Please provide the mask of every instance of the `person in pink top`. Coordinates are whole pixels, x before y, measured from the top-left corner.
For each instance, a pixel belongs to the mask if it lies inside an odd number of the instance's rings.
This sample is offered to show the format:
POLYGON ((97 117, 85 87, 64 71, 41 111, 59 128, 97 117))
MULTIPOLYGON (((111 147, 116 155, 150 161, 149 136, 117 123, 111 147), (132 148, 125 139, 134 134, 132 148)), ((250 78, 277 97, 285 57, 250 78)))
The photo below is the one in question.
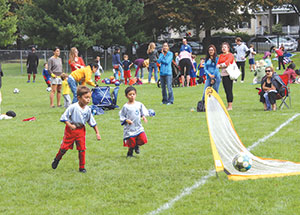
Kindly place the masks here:
POLYGON ((289 83, 294 83, 298 74, 297 73, 295 70, 296 66, 294 63, 291 63, 284 72, 283 74, 286 75, 284 74, 288 75, 289 79, 289 81, 288 79, 289 83))
MULTIPOLYGON (((189 86, 190 78, 190 73, 192 66, 193 68, 192 59, 192 53, 184 50, 180 52, 179 57, 179 63, 181 75, 182 87, 186 86, 185 85, 185 77, 186 75, 187 85, 188 86, 189 86)), ((195 71, 195 68, 194 69, 195 71)))
POLYGON ((233 80, 230 79, 229 75, 226 70, 227 67, 234 62, 234 57, 232 53, 230 53, 230 47, 228 43, 227 42, 223 42, 225 43, 222 43, 222 52, 223 52, 219 57, 217 64, 217 68, 219 68, 221 69, 221 73, 222 81, 224 89, 226 95, 227 103, 228 103, 227 110, 232 110, 233 96, 233 91, 232 93, 233 85, 233 80))
POLYGON ((79 53, 76 47, 72 47, 70 51, 69 57, 69 61, 68 62, 71 68, 71 70, 72 72, 78 69, 85 67, 85 64, 82 58, 78 56, 78 52, 79 53))
POLYGON ((276 47, 273 47, 273 48, 275 51, 277 55, 278 59, 278 67, 279 71, 281 68, 281 64, 284 70, 285 68, 285 66, 283 61, 284 59, 284 48, 282 45, 280 48, 276 49, 276 47))

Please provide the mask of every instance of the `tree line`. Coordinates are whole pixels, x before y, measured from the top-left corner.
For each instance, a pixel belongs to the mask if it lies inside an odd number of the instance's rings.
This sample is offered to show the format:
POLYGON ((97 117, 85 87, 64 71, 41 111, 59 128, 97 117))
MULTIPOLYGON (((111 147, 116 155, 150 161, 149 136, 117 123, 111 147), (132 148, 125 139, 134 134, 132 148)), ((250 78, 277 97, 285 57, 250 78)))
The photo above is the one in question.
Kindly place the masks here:
POLYGON ((217 30, 223 28, 236 29, 236 23, 245 21, 249 21, 252 16, 251 10, 256 10, 260 7, 271 12, 273 7, 288 4, 300 15, 300 0, 180 0, 88 0, 57 0, 53 1, 45 0, 0 0, 0 14, 1 18, 0 27, 0 46, 5 47, 11 44, 17 44, 18 48, 22 48, 26 37, 26 44, 35 44, 42 48, 47 48, 55 46, 68 49, 73 46, 83 49, 87 49, 94 45, 101 45, 105 48, 115 44, 129 45, 135 42, 143 42, 154 40, 169 28, 180 30, 184 26, 190 29, 196 29, 196 36, 202 29, 208 38, 211 36, 211 30, 217 30))

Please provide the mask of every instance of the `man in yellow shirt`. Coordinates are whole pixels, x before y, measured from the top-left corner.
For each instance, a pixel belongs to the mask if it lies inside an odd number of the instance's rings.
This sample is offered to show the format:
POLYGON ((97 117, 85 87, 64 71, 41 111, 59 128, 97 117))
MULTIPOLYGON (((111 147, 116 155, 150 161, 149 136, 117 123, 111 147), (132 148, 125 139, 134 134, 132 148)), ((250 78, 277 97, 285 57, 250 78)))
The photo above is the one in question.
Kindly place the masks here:
POLYGON ((94 63, 92 63, 85 67, 74 71, 69 75, 68 82, 69 85, 73 94, 73 99, 72 103, 78 102, 77 101, 77 87, 78 83, 81 83, 81 85, 85 85, 87 84, 94 87, 97 85, 92 81, 92 74, 96 72, 98 68, 98 64, 94 63))

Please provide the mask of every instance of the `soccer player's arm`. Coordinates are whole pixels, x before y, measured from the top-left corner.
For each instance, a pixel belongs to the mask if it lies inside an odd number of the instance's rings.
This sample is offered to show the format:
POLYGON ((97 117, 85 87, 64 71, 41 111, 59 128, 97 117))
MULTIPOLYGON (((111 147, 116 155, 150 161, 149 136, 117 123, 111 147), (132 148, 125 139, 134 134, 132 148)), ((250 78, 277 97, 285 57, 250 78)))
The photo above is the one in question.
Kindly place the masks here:
POLYGON ((142 104, 141 103, 141 108, 140 113, 141 111, 141 116, 144 122, 147 123, 148 121, 146 117, 146 114, 148 117, 149 114, 147 108, 142 104))
POLYGON ((94 131, 95 131, 97 140, 101 140, 101 137, 98 129, 97 124, 90 110, 89 116, 90 116, 88 121, 87 121, 90 126, 93 127, 94 131))

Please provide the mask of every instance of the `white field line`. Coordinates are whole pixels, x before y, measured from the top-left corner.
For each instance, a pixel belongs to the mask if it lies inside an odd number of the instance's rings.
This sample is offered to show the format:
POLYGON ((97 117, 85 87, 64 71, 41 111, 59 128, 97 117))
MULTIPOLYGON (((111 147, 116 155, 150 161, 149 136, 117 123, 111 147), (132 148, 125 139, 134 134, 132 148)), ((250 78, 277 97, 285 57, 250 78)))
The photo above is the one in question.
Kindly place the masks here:
MULTIPOLYGON (((155 215, 160 213, 163 211, 170 209, 174 204, 175 203, 180 200, 184 197, 191 194, 193 190, 198 188, 206 183, 209 178, 215 175, 215 169, 211 169, 208 174, 200 178, 193 186, 185 188, 181 193, 174 198, 169 201, 155 210, 148 213, 148 215, 155 215)), ((252 144, 252 145, 247 148, 250 151, 261 143, 265 142, 268 139, 273 136, 277 133, 284 127, 294 120, 294 119, 300 115, 300 113, 297 113, 286 121, 286 122, 283 123, 272 132, 269 135, 265 136, 252 144)))

